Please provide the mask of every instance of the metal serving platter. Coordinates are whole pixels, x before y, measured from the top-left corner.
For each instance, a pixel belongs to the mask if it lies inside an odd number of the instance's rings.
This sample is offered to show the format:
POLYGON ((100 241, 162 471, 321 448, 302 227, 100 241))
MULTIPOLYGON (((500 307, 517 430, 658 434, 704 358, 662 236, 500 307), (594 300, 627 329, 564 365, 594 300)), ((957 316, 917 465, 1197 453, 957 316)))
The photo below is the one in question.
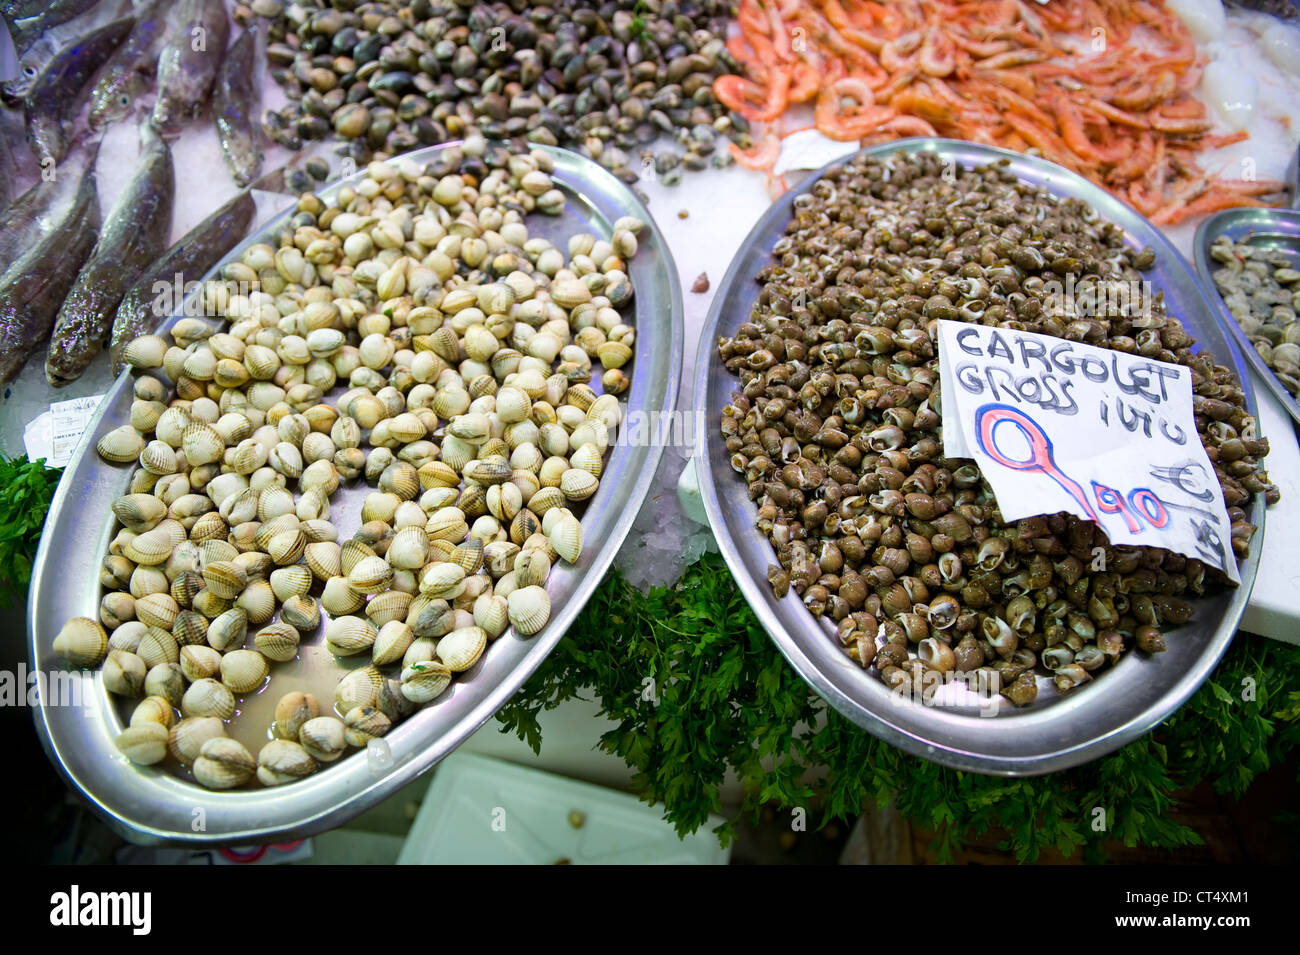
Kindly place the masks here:
MULTIPOLYGON (((68 782, 125 837, 136 843, 248 844, 306 835, 335 827, 416 778, 457 747, 511 698, 556 644, 602 580, 650 488, 662 447, 619 445, 612 447, 599 489, 582 514, 585 548, 576 567, 558 562, 547 583, 553 610, 550 622, 539 634, 525 640, 508 631, 443 696, 421 709, 384 737, 388 753, 354 751, 300 782, 272 789, 257 787, 213 793, 163 768, 131 766, 113 745, 128 715, 107 693, 97 673, 79 672, 72 677, 83 694, 82 705, 42 705, 33 713, 43 745, 68 782)), ((115 530, 109 503, 127 490, 131 466, 106 465, 94 450, 101 435, 129 421, 132 381, 128 371, 113 385, 60 481, 34 566, 28 620, 31 660, 41 674, 65 672, 51 642, 69 616, 97 617, 101 593, 99 566, 115 530)), ((532 216, 529 230, 557 241, 581 230, 609 236, 616 218, 633 214, 647 223, 629 271, 636 290, 632 319, 638 332, 625 411, 672 413, 678 389, 684 338, 682 295, 676 269, 661 232, 628 187, 594 163, 569 151, 538 146, 553 156, 555 183, 569 198, 561 217, 532 216)), ((273 666, 271 680, 260 694, 242 700, 230 732, 255 751, 265 740, 276 698, 294 689, 314 691, 328 709, 341 668, 323 646, 323 628, 305 636, 298 659, 273 666)), ((359 509, 369 485, 342 486, 334 498, 331 517, 344 540, 360 525, 359 509)), ((236 249, 227 260, 275 231, 290 215, 285 212, 236 249)), ((427 162, 450 144, 417 151, 398 158, 427 162)), ((363 172, 319 192, 326 199, 363 177, 363 172)))
MULTIPOLYGON (((996 711, 981 710, 979 696, 955 683, 933 697, 944 705, 925 705, 890 692, 874 672, 864 671, 840 652, 829 622, 811 616, 793 592, 777 601, 766 579, 766 568, 776 560, 772 546, 755 525, 755 509, 742 476, 732 471, 719 428, 720 413, 739 384, 720 361, 715 343, 747 320, 758 294, 757 270, 773 261, 770 251, 791 217, 793 192, 774 205, 753 228, 720 286, 700 342, 708 353, 698 365, 695 402, 707 420, 697 443, 697 467, 705 508, 722 553, 746 598, 773 640, 799 674, 838 711, 881 739, 908 752, 957 769, 1007 776, 1033 775, 1064 769, 1103 755, 1148 732, 1184 702, 1209 675, 1231 641, 1254 582, 1262 540, 1263 502, 1257 499, 1249 518, 1261 529, 1252 542, 1252 556, 1240 565, 1242 586, 1198 601, 1196 620, 1168 635, 1168 651, 1151 658, 1127 652, 1120 663, 1070 695, 1060 698, 1048 678, 1040 676, 1037 702, 1021 710, 1002 700, 996 711)), ((1196 339, 1243 379, 1250 411, 1257 411, 1243 360, 1206 305, 1204 289, 1191 268, 1159 231, 1131 208, 1083 178, 1045 160, 966 142, 941 139, 911 139, 864 149, 861 154, 877 157, 928 152, 966 168, 1003 159, 1021 180, 1043 186, 1055 195, 1086 200, 1104 217, 1122 226, 1133 248, 1153 247, 1158 256, 1151 280, 1196 339)), ((808 190, 829 165, 800 183, 799 192, 808 190)))
POLYGON ((1197 266, 1207 292, 1207 300, 1220 323, 1233 337, 1238 347, 1260 382, 1270 390, 1296 423, 1300 425, 1300 404, 1277 378, 1257 351, 1226 305, 1212 277, 1213 271, 1221 266, 1210 257, 1211 246, 1221 236, 1226 236, 1235 243, 1242 241, 1283 252, 1289 257, 1292 268, 1300 268, 1300 210, 1256 208, 1235 208, 1219 212, 1200 224, 1194 237, 1194 253, 1197 266))

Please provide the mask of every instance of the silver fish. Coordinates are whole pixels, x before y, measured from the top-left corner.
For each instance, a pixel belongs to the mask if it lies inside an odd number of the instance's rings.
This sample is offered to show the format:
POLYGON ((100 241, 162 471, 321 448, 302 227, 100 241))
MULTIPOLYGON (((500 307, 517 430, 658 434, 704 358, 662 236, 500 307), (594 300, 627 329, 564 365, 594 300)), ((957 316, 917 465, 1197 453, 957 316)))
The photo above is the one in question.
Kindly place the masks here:
POLYGON ((122 42, 134 25, 134 17, 124 17, 96 30, 81 40, 61 50, 43 69, 24 99, 28 138, 38 162, 45 167, 62 159, 71 143, 76 117, 83 103, 87 84, 92 76, 122 42))
POLYGON ((0 85, 0 100, 15 104, 25 96, 46 64, 61 50, 92 31, 130 12, 130 3, 125 0, 115 0, 111 3, 102 3, 97 0, 63 0, 50 5, 38 15, 18 21, 17 33, 11 33, 19 59, 19 71, 17 77, 0 85))
POLYGON ((243 32, 228 51, 213 90, 213 112, 225 162, 232 176, 241 187, 249 184, 259 173, 263 159, 263 151, 259 139, 259 124, 256 119, 259 99, 256 54, 258 32, 255 26, 243 32))
POLYGON ((229 23, 223 0, 182 0, 175 27, 169 33, 158 62, 158 92, 152 119, 155 128, 166 133, 175 133, 186 119, 200 110, 208 99, 227 47, 229 36, 229 23))
POLYGON ((89 143, 89 148, 76 151, 56 171, 50 178, 43 177, 0 213, 0 277, 15 262, 52 230, 58 227, 61 211, 56 207, 61 195, 66 202, 70 192, 65 183, 77 184, 93 164, 98 148, 98 140, 89 143))
POLYGON ((118 306, 126 292, 167 247, 170 233, 175 186, 173 163, 168 144, 153 130, 145 126, 144 153, 134 176, 109 213, 100 238, 58 313, 46 362, 46 377, 51 385, 61 386, 77 379, 105 344, 118 306))
POLYGON ((50 214, 53 225, 0 279, 0 384, 7 383, 17 376, 27 358, 48 336, 59 307, 95 243, 100 223, 97 189, 93 160, 79 181, 68 175, 61 176, 61 192, 50 214))
POLYGON ((126 116, 135 100, 144 93, 156 71, 159 54, 167 31, 167 20, 162 2, 152 0, 140 11, 134 28, 124 44, 117 50, 103 69, 91 93, 91 106, 88 123, 91 129, 101 128, 105 123, 117 122, 126 116))

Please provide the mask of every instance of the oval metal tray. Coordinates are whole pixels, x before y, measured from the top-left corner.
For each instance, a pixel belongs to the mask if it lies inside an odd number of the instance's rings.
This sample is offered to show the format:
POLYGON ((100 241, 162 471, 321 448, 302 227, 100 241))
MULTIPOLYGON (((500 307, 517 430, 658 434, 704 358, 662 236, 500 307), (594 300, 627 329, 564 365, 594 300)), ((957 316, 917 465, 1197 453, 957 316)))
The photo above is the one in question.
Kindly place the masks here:
MULTIPOLYGON (((1231 641, 1255 578, 1262 538, 1264 502, 1256 500, 1250 518, 1260 529, 1252 542, 1252 556, 1241 564, 1242 586, 1198 601, 1196 621, 1168 634, 1168 651, 1148 659, 1131 652, 1095 681, 1062 699, 1044 676, 1036 703, 1019 710, 1002 700, 996 716, 981 716, 971 693, 954 705, 924 705, 891 693, 873 672, 864 671, 840 652, 828 622, 812 617, 793 592, 777 601, 766 579, 766 568, 776 560, 772 546, 755 525, 755 505, 749 500, 745 480, 731 469, 719 428, 719 414, 739 385, 717 356, 716 341, 747 319, 760 291, 754 275, 772 260, 770 250, 790 219, 794 193, 774 204, 750 233, 718 290, 701 341, 709 354, 698 364, 695 404, 706 420, 697 443, 697 468, 704 504, 720 549, 760 622, 797 672, 838 711, 884 741, 921 757, 959 769, 1008 776, 1031 775, 1064 769, 1103 755, 1150 730, 1183 703, 1209 675, 1231 641)), ((1242 358, 1207 309, 1201 284, 1188 264, 1158 230, 1135 211, 1085 179, 1049 162, 1011 152, 950 139, 911 139, 864 149, 865 156, 929 152, 966 168, 1005 158, 1020 179, 1045 187, 1056 196, 1085 199, 1104 217, 1122 226, 1134 247, 1152 246, 1158 255, 1152 281, 1200 344, 1243 378, 1250 412, 1258 412, 1242 358)), ((807 191, 829 165, 800 183, 799 192, 807 191)))
POLYGON ((1235 243, 1242 241, 1287 253, 1292 268, 1300 269, 1300 211, 1258 208, 1236 208, 1222 211, 1205 220, 1197 229, 1194 239, 1194 253, 1197 267, 1206 290, 1210 307, 1223 327, 1233 336, 1238 347, 1261 383, 1271 391, 1296 423, 1300 425, 1300 403, 1277 378, 1256 350, 1229 310, 1212 278, 1212 272, 1221 266, 1210 257, 1210 248, 1219 236, 1226 236, 1235 243))
MULTIPOLYGON (((542 632, 524 640, 509 630, 443 695, 384 736, 391 758, 377 759, 356 750, 303 781, 280 787, 211 792, 164 769, 131 766, 113 744, 125 722, 117 701, 109 697, 97 673, 79 672, 71 677, 82 694, 82 705, 42 705, 34 712, 38 733, 52 760, 73 787, 125 837, 137 843, 248 844, 306 835, 340 825, 429 769, 484 723, 514 694, 558 642, 606 573, 650 488, 662 447, 619 444, 612 448, 599 489, 582 515, 585 549, 576 566, 558 563, 547 583, 554 614, 542 632)), ((115 383, 86 432, 58 486, 35 563, 29 598, 29 653, 36 671, 48 675, 63 669, 51 643, 65 621, 74 615, 97 617, 100 598, 99 565, 115 530, 110 503, 127 489, 131 467, 105 464, 93 449, 102 434, 128 421, 132 394, 129 370, 115 383)), ((625 411, 670 414, 675 408, 684 342, 683 305, 678 273, 661 232, 630 189, 597 164, 565 150, 540 147, 554 156, 554 180, 569 198, 561 217, 533 216, 529 230, 557 241, 581 230, 609 236, 618 217, 633 214, 647 223, 631 266, 637 336, 625 411)), ((279 695, 294 689, 314 689, 327 707, 341 666, 323 647, 323 625, 305 638, 298 659, 273 666, 271 681, 258 697, 241 701, 239 711, 269 713, 279 695)), ((343 540, 360 525, 359 509, 369 485, 341 486, 331 510, 343 540)), ((236 719, 231 731, 254 747, 264 740, 269 714, 251 731, 236 719)), ((227 261, 278 228, 291 214, 283 213, 229 255, 227 261)), ((417 151, 398 158, 426 162, 450 144, 417 151)), ((327 199, 364 176, 364 172, 319 191, 327 199)))

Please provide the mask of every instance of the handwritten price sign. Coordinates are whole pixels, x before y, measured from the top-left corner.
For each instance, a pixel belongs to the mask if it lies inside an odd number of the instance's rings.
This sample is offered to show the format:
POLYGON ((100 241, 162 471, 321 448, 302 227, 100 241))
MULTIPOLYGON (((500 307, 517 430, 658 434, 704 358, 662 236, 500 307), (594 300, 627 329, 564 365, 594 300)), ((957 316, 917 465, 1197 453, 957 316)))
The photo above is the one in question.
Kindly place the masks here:
POLYGON ((1223 570, 1235 583, 1240 580, 1230 545, 1230 525, 1215 473, 1200 442, 1194 422, 1190 371, 1185 367, 1043 335, 940 320, 939 341, 945 456, 975 459, 993 489, 1005 520, 1066 511, 1101 525, 1112 543, 1167 548, 1223 570))

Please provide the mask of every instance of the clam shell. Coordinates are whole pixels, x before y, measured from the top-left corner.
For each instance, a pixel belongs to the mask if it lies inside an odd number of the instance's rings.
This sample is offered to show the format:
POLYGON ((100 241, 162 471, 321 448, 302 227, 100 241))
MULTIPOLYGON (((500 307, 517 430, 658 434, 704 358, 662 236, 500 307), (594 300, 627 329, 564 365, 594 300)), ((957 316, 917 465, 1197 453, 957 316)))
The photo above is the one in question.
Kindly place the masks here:
POLYGON ((364 597, 353 589, 346 577, 338 576, 327 579, 320 601, 322 608, 332 616, 339 616, 355 612, 365 605, 364 597))
POLYGON ((147 667, 152 668, 163 663, 177 663, 179 659, 179 645, 170 632, 155 626, 150 626, 140 641, 137 653, 145 663, 147 667))
POLYGON ((395 590, 391 590, 374 596, 366 605, 366 614, 373 624, 381 628, 390 621, 397 620, 404 620, 411 605, 413 598, 411 594, 395 590))
MULTIPOLYGON (((149 696, 142 700, 134 709, 130 718, 130 726, 136 726, 153 723, 169 730, 175 721, 175 713, 170 701, 160 696, 149 696)), ((162 738, 165 756, 166 734, 162 738)))
POLYGON ((424 527, 405 527, 396 533, 385 555, 388 562, 393 568, 415 570, 422 568, 429 558, 429 539, 424 527))
POLYGON ((161 663, 150 668, 145 678, 144 691, 147 696, 159 696, 169 701, 173 707, 179 707, 186 685, 186 680, 178 663, 161 663))
POLYGON ((291 596, 283 605, 281 609, 281 621, 299 631, 304 632, 314 630, 320 622, 320 608, 318 602, 310 596, 291 596))
POLYGON ((67 622, 53 640, 53 649, 72 667, 95 667, 104 659, 107 652, 108 638, 104 629, 98 622, 86 617, 76 617, 67 622))
POLYGON ((167 727, 155 722, 144 722, 130 726, 117 736, 115 744, 119 751, 131 762, 138 765, 151 765, 164 761, 168 752, 169 731, 167 727))
POLYGON ((581 553, 582 547, 582 532, 581 523, 572 514, 564 514, 559 520, 555 522, 547 536, 550 543, 559 557, 570 563, 576 563, 581 553))
POLYGON ((193 682, 205 679, 211 679, 220 674, 221 654, 210 646, 194 645, 181 646, 178 661, 185 678, 193 682))
POLYGON ((507 597, 507 606, 509 618, 517 633, 526 636, 534 634, 541 630, 549 620, 550 610, 550 601, 546 592, 541 586, 528 586, 513 590, 507 597))
POLYGON ((274 613, 275 607, 275 598, 268 582, 264 580, 257 580, 251 582, 239 596, 235 604, 247 613, 248 622, 254 625, 260 625, 269 621, 274 613))
POLYGON ((297 629, 285 622, 267 624, 254 635, 254 645, 257 651, 267 658, 277 662, 285 662, 293 659, 297 655, 300 638, 297 629))
POLYGON ((207 644, 218 652, 224 652, 241 647, 246 637, 248 617, 243 608, 235 607, 225 611, 215 618, 209 625, 206 636, 207 644))
POLYGON ((105 688, 110 692, 120 696, 136 697, 141 695, 148 668, 143 659, 136 654, 126 651, 113 649, 108 651, 101 673, 105 688))
POLYGON ((248 576, 244 568, 232 560, 212 562, 206 565, 201 573, 207 589, 220 598, 233 600, 239 597, 248 584, 248 576))
POLYGON ((222 720, 227 720, 233 717, 235 709, 235 699, 230 689, 220 682, 209 678, 203 678, 192 683, 183 696, 181 703, 181 711, 185 717, 215 717, 222 720))
POLYGON ((125 464, 135 462, 146 446, 145 439, 129 424, 112 430, 101 437, 96 446, 100 457, 109 462, 125 464))
POLYGON ((139 370, 148 370, 162 367, 163 357, 169 346, 165 339, 157 335, 145 335, 136 338, 129 342, 124 349, 123 356, 124 361, 133 368, 139 370))
POLYGON ((403 670, 401 677, 401 693, 408 700, 417 704, 428 703, 444 692, 452 681, 452 671, 443 663, 437 661, 417 662, 403 670))
POLYGON ((470 668, 476 663, 486 647, 487 639, 485 631, 477 625, 454 630, 440 639, 437 648, 438 658, 453 672, 461 672, 470 668))
POLYGON ((342 576, 341 550, 339 545, 332 541, 320 541, 306 545, 304 552, 304 561, 306 565, 317 579, 324 581, 334 577, 342 576))
POLYGON ((303 778, 315 772, 319 763, 294 739, 272 739, 258 753, 257 779, 267 786, 279 785, 303 778))
POLYGON ((418 638, 428 638, 441 636, 454 628, 454 614, 447 600, 430 598, 421 595, 412 602, 406 621, 412 628, 418 638))
POLYGON ((310 591, 313 579, 313 572, 307 565, 296 564, 286 567, 278 568, 271 573, 268 581, 277 600, 283 603, 287 601, 292 597, 305 595, 310 591))
POLYGON ((192 542, 201 543, 208 540, 217 539, 223 540, 229 535, 229 526, 225 519, 218 513, 213 510, 199 516, 190 529, 189 538, 192 542))
POLYGON ((239 552, 232 544, 225 540, 207 540, 200 545, 200 552, 203 566, 218 562, 232 561, 238 556, 239 552))
POLYGON ((329 762, 339 758, 346 749, 346 726, 341 720, 330 716, 321 716, 307 721, 301 728, 299 734, 299 742, 304 750, 314 759, 324 762, 329 762))
POLYGON ((473 606, 473 615, 475 624, 482 629, 490 640, 499 637, 505 630, 509 624, 507 600, 503 597, 489 594, 483 594, 476 599, 473 606))
POLYGON ((320 715, 319 703, 314 695, 295 691, 281 697, 275 708, 275 718, 271 730, 275 737, 287 740, 297 740, 302 725, 320 715))
POLYGON ((307 542, 304 534, 298 528, 277 533, 268 541, 266 552, 275 564, 281 566, 295 564, 303 554, 307 542))
POLYGON ((257 762, 244 746, 236 740, 223 737, 211 739, 204 743, 193 765, 193 770, 196 780, 205 787, 217 790, 231 789, 248 782, 256 772, 257 762))
POLYGON ((414 629, 403 620, 391 620, 381 627, 373 642, 372 653, 372 660, 375 665, 382 666, 400 661, 415 638, 414 629))
POLYGON ((269 665, 265 657, 258 651, 238 649, 229 652, 224 655, 221 662, 221 671, 222 681, 236 694, 247 694, 260 688, 269 673, 269 665))
POLYGON ((354 566, 348 576, 348 582, 353 589, 362 594, 376 594, 388 588, 393 578, 393 569, 385 559, 377 556, 362 557, 354 566))
POLYGON ((127 621, 117 628, 108 639, 107 644, 108 648, 125 650, 134 653, 138 648, 141 639, 147 631, 147 627, 138 621, 127 621))
POLYGON ((542 487, 530 498, 527 508, 539 517, 544 517, 545 513, 553 508, 564 507, 568 501, 563 491, 558 487, 542 487))
POLYGON ((325 631, 325 645, 330 652, 338 656, 347 656, 368 651, 375 644, 378 634, 376 628, 363 618, 354 616, 340 616, 330 621, 325 631))
POLYGON ((458 594, 462 582, 467 575, 464 568, 454 563, 438 563, 430 566, 421 577, 420 588, 421 593, 434 598, 449 598, 458 594))
POLYGON ((202 747, 211 739, 225 738, 225 725, 221 720, 214 717, 199 717, 180 720, 168 731, 167 752, 180 763, 188 765, 193 764, 199 756, 202 747))
MULTIPOLYGON (((601 476, 603 468, 603 456, 602 451, 595 442, 584 444, 571 453, 569 457, 570 468, 585 471, 597 478, 601 476)), ((591 423, 599 426, 598 422, 591 423)))
POLYGON ((114 500, 111 506, 113 513, 124 526, 138 533, 149 530, 157 525, 167 515, 167 507, 160 499, 150 494, 137 493, 125 495, 114 500))
POLYGON ((513 567, 518 585, 522 587, 544 584, 549 574, 551 567, 551 562, 547 554, 536 549, 524 549, 517 557, 513 567))
POLYGON ((400 679, 389 678, 381 685, 376 706, 395 724, 415 710, 416 705, 404 696, 401 689, 402 685, 400 679))
POLYGON ((191 467, 221 461, 225 448, 224 439, 208 424, 198 421, 192 421, 186 426, 182 435, 181 448, 185 455, 186 460, 191 467))
POLYGON ((482 568, 484 560, 484 545, 481 539, 473 538, 457 545, 450 556, 450 561, 465 570, 467 575, 475 574, 482 568))
POLYGON ((460 483, 460 477, 457 471, 443 461, 433 461, 422 465, 417 471, 421 486, 426 492, 436 488, 456 488, 460 483))
POLYGON ((341 567, 342 575, 350 577, 352 571, 360 561, 368 557, 373 557, 377 554, 368 544, 356 539, 350 539, 342 544, 340 550, 341 567))
POLYGON ((353 708, 345 715, 345 740, 350 746, 365 747, 370 740, 384 736, 392 726, 391 720, 377 707, 372 705, 353 708))
POLYGON ((348 672, 336 685, 335 694, 335 705, 338 711, 345 713, 358 706, 370 706, 375 704, 378 690, 384 679, 379 670, 371 664, 348 672))
POLYGON ((578 468, 569 468, 561 477, 559 486, 565 497, 572 501, 583 501, 594 495, 599 485, 598 479, 589 471, 578 468))
POLYGON ((445 540, 456 543, 464 539, 469 530, 465 514, 458 507, 450 506, 441 508, 430 515, 425 527, 426 534, 430 540, 445 540))

